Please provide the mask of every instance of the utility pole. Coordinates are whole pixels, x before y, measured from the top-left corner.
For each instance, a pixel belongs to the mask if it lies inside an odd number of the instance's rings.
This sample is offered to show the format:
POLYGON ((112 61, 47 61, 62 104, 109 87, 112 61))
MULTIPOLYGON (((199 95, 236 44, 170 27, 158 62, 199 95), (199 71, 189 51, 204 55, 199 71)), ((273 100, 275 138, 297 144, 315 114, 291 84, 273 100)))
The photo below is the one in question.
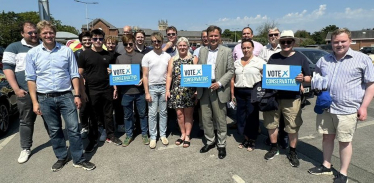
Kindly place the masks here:
POLYGON ((50 21, 49 3, 48 0, 38 0, 39 12, 40 21, 41 20, 45 20, 50 21))
POLYGON ((85 4, 86 12, 86 19, 85 17, 86 21, 86 26, 88 32, 88 20, 87 9, 87 5, 90 4, 98 4, 98 2, 87 2, 78 0, 74 0, 75 2, 84 3, 85 4))

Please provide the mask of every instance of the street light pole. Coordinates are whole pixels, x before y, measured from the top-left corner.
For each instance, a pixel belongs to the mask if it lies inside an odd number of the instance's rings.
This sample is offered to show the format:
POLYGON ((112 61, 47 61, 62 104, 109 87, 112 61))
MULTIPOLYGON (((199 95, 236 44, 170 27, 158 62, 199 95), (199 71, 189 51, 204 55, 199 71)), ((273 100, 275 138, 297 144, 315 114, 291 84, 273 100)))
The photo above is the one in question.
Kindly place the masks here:
POLYGON ((75 2, 84 3, 85 4, 86 12, 86 26, 88 32, 88 16, 87 5, 90 4, 98 4, 98 2, 87 2, 78 0, 74 0, 75 2))

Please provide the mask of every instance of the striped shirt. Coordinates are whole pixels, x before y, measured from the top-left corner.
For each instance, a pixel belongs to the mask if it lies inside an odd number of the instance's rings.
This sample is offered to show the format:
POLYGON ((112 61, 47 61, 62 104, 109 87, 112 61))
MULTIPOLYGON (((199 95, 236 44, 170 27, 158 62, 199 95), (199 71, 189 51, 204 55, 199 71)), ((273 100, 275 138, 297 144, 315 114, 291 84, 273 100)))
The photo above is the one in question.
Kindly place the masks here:
POLYGON ((27 83, 25 79, 25 65, 26 67, 25 59, 27 52, 34 47, 34 46, 27 44, 27 43, 23 38, 22 40, 11 44, 5 49, 2 62, 3 64, 3 70, 9 69, 14 71, 15 72, 15 76, 17 83, 22 90, 28 91, 27 83))
POLYGON ((278 44, 276 48, 274 49, 271 44, 268 43, 267 45, 263 46, 263 48, 258 57, 259 57, 266 61, 267 62, 271 56, 275 53, 277 53, 281 51, 281 48, 279 44, 278 44))
POLYGON ((362 53, 353 50, 349 48, 345 56, 341 59, 337 61, 334 54, 332 53, 320 58, 316 65, 315 72, 319 73, 323 76, 327 76, 328 80, 328 90, 332 99, 332 103, 330 107, 330 113, 335 114, 352 114, 357 112, 362 103, 366 88, 366 84, 369 83, 374 82, 374 69, 372 61, 368 56, 362 53))

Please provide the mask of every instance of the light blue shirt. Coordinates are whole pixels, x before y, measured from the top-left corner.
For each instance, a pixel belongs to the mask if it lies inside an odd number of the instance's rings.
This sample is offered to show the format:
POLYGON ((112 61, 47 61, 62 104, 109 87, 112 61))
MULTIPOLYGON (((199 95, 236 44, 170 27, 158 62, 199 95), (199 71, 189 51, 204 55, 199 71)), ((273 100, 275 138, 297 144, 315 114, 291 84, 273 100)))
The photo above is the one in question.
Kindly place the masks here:
POLYGON ((332 99, 332 103, 330 107, 330 113, 335 114, 352 114, 357 112, 362 103, 366 88, 366 84, 369 83, 374 82, 374 69, 372 61, 368 56, 362 53, 353 50, 349 48, 345 56, 338 61, 333 53, 320 58, 316 65, 315 72, 328 77, 328 85, 327 89, 330 93, 332 99))
POLYGON ((79 78, 77 63, 74 55, 72 50, 69 48, 56 42, 56 45, 51 51, 45 48, 43 44, 33 48, 27 53, 26 58, 26 67, 25 71, 26 75, 26 81, 36 81, 37 92, 44 93, 63 92, 72 90, 72 86, 71 81, 74 78, 79 78))
POLYGON ((209 46, 208 49, 209 51, 208 54, 207 64, 210 65, 211 65, 211 71, 212 69, 211 74, 212 75, 211 78, 212 80, 215 79, 215 69, 217 56, 218 52, 218 49, 219 45, 215 50, 211 50, 209 46))

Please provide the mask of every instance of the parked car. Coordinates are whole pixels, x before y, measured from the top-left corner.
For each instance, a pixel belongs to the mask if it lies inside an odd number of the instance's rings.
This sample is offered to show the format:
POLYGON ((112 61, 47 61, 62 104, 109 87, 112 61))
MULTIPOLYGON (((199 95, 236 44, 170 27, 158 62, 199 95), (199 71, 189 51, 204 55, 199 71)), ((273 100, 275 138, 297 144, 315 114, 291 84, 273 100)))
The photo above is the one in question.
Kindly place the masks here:
POLYGON ((10 123, 10 116, 16 114, 18 110, 17 109, 16 96, 13 90, 6 79, 2 69, 2 64, 0 61, 0 135, 4 135, 8 130, 10 123))
POLYGON ((240 43, 232 42, 223 42, 223 44, 222 45, 227 47, 231 49, 233 51, 235 46, 240 43))
MULTIPOLYGON (((320 49, 312 48, 307 48, 295 47, 294 49, 295 51, 300 53, 306 57, 309 63, 309 67, 312 74, 315 70, 315 65, 320 58, 330 53, 328 52, 320 49)), ((314 92, 311 91, 311 87, 310 83, 308 84, 303 84, 304 88, 304 93, 305 93, 307 97, 314 97, 314 92)))
POLYGON ((365 54, 374 54, 374 47, 363 47, 358 51, 360 51, 365 54))
POLYGON ((309 48, 314 48, 327 51, 327 52, 331 53, 333 52, 332 47, 332 45, 330 44, 323 44, 319 45, 308 45, 304 47, 309 48))

